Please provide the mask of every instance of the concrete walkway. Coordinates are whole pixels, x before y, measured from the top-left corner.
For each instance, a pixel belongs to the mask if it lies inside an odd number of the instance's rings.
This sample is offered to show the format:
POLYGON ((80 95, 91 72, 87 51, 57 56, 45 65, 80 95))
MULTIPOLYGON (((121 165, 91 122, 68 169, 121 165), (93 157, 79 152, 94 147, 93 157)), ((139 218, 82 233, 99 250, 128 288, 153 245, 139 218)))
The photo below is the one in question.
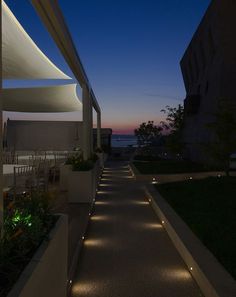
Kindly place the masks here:
POLYGON ((72 297, 78 297, 163 297, 190 297, 203 296, 185 265, 153 211, 146 198, 140 184, 133 179, 127 165, 121 162, 110 163, 105 168, 95 206, 95 211, 91 218, 89 230, 84 242, 84 248, 81 255, 72 289, 72 297))

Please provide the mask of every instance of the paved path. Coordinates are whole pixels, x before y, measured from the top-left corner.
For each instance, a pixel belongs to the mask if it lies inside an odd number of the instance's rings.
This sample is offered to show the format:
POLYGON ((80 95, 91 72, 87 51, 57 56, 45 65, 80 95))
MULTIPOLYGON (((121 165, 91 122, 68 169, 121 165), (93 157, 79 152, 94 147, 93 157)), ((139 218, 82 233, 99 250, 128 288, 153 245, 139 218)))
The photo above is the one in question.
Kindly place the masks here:
POLYGON ((147 201, 140 184, 133 179, 125 163, 117 162, 108 164, 104 172, 95 206, 95 211, 91 219, 89 230, 84 242, 84 248, 78 266, 78 270, 72 288, 72 297, 173 297, 191 297, 202 296, 199 289, 159 221, 147 201))

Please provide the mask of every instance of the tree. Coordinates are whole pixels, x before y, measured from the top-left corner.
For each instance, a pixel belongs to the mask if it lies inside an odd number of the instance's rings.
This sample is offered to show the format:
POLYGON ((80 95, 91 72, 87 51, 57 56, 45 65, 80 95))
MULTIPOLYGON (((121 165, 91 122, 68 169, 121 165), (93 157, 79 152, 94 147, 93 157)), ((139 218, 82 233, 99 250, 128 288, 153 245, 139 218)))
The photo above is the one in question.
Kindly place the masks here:
POLYGON ((165 121, 161 121, 161 125, 163 129, 164 130, 168 132, 167 143, 167 145, 172 152, 175 153, 180 153, 183 149, 184 143, 183 145, 182 137, 182 133, 184 125, 184 109, 183 105, 179 104, 178 107, 174 107, 166 106, 166 108, 160 111, 167 115, 165 121))
POLYGON ((138 129, 135 129, 134 133, 137 138, 139 146, 140 145, 148 145, 152 144, 154 140, 156 140, 160 135, 161 130, 162 132, 162 128, 153 124, 155 123, 152 121, 148 121, 147 123, 145 122, 140 125, 138 129))
POLYGON ((215 140, 206 144, 206 149, 210 156, 212 158, 221 166, 223 167, 227 176, 229 176, 230 168, 230 155, 236 151, 236 108, 235 104, 233 105, 231 101, 221 99, 218 103, 218 107, 216 113, 212 114, 215 120, 206 125, 208 129, 210 129, 213 133, 215 140))

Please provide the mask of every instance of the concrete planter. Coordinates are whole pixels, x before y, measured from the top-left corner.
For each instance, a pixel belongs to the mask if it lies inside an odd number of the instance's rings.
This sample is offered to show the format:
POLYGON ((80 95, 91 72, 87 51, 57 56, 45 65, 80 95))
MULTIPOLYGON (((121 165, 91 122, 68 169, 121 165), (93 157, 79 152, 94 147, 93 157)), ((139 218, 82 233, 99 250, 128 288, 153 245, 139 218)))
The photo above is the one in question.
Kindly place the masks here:
POLYGON ((236 282, 232 277, 217 260, 213 255, 201 242, 185 223, 151 184, 145 187, 145 191, 148 198, 153 209, 156 213, 173 243, 186 264, 189 268, 189 270, 199 286, 205 297, 232 297, 236 296, 236 282))
POLYGON ((99 183, 100 177, 102 170, 101 166, 100 165, 100 160, 97 160, 97 161, 94 166, 95 174, 95 189, 96 189, 99 183))
POLYGON ((96 153, 99 159, 100 167, 103 168, 104 166, 104 153, 96 153))
POLYGON ((104 153, 103 159, 104 161, 104 165, 105 163, 106 162, 108 158, 108 154, 104 153))
POLYGON ((86 171, 72 171, 69 173, 68 188, 68 202, 71 203, 91 203, 95 197, 96 189, 95 184, 96 186, 96 176, 95 171, 96 173, 95 165, 94 168, 90 170, 86 171))
POLYGON ((219 175, 223 176, 226 174, 225 173, 221 171, 201 172, 184 173, 170 174, 141 174, 135 166, 134 164, 130 163, 129 166, 132 173, 136 180, 139 181, 152 182, 153 178, 155 178, 160 184, 163 183, 170 183, 180 181, 184 181, 190 179, 201 179, 213 176, 215 176, 215 177, 219 175))
POLYGON ((66 215, 61 215, 55 226, 50 233, 48 239, 43 241, 30 262, 26 267, 18 280, 8 295, 8 297, 28 297, 32 296, 37 297, 50 297, 54 296, 61 297, 66 297, 67 291, 68 247, 68 220, 66 215))
POLYGON ((68 165, 64 164, 60 166, 60 190, 63 191, 67 191, 68 189, 68 183, 69 175, 72 170, 72 165, 68 165))

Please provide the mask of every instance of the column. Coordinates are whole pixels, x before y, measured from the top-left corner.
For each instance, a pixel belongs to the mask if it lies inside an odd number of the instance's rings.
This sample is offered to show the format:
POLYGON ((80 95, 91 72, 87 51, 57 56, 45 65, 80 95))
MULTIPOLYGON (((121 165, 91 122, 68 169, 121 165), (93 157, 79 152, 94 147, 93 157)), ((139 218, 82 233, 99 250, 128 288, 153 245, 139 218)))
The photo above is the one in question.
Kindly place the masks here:
POLYGON ((92 116, 91 115, 92 106, 91 101, 89 90, 87 86, 85 84, 82 88, 83 109, 83 147, 82 147, 84 159, 87 160, 91 157, 92 151, 92 147, 91 149, 92 144, 91 133, 92 126, 91 121, 92 116))
MULTIPOLYGON (((0 86, 0 230, 2 235, 3 229, 3 212, 4 208, 3 201, 3 140, 2 142, 3 138, 2 132, 3 134, 2 127, 2 84, 2 72, 1 70, 0 79, 1 79, 0 86)), ((0 5, 0 39, 2 45, 2 11, 2 5, 0 5)), ((1 45, 0 50, 0 68, 2 71, 2 47, 1 45)))
POLYGON ((101 149, 101 112, 99 112, 101 111, 97 112, 97 148, 101 149))
POLYGON ((93 153, 93 107, 91 94, 89 94, 90 98, 89 96, 90 104, 90 114, 89 112, 90 117, 89 122, 90 120, 90 150, 92 155, 93 153))

